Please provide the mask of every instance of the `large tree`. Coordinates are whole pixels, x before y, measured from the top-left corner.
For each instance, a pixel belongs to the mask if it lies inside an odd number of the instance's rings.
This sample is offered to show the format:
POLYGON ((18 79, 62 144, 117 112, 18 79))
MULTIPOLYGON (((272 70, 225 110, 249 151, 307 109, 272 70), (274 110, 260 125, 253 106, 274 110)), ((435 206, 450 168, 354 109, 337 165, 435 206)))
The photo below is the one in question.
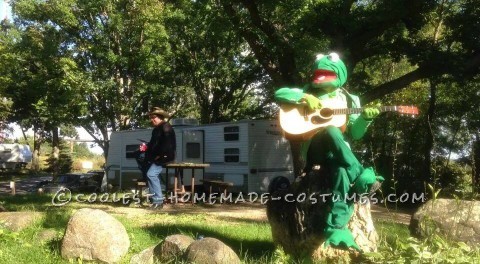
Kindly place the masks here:
MULTIPOLYGON (((315 53, 319 52, 334 51, 340 52, 349 70, 350 80, 347 86, 351 91, 361 94, 364 103, 383 98, 387 95, 409 87, 415 87, 414 82, 422 80, 435 80, 445 74, 460 76, 464 74, 471 76, 477 74, 480 66, 479 32, 478 25, 478 6, 471 0, 456 1, 416 0, 400 0, 362 1, 342 0, 320 1, 283 1, 277 2, 246 0, 224 0, 220 2, 238 33, 246 40, 257 59, 271 78, 276 86, 299 86, 309 79, 309 66, 315 53), (384 59, 397 63, 406 60, 410 66, 389 75, 391 78, 378 79, 367 71, 384 59)), ((375 68, 374 72, 381 73, 386 68, 375 68)), ((431 145, 424 153, 430 153, 431 145)), ((434 109, 430 110, 433 118, 434 109)))
POLYGON ((166 83, 173 83, 177 86, 183 87, 189 87, 193 90, 195 99, 191 103, 200 110, 200 123, 210 123, 235 120, 251 117, 261 116, 267 101, 260 96, 268 83, 263 80, 265 74, 246 44, 242 37, 236 34, 228 20, 228 16, 213 1, 181 1, 177 4, 170 7, 171 14, 166 24, 172 49, 172 54, 170 58, 172 70, 171 80, 165 80, 166 83))
POLYGON ((39 24, 17 23, 11 28, 10 37, 13 37, 8 54, 9 58, 3 62, 7 68, 6 73, 10 81, 5 83, 3 94, 13 101, 12 110, 9 117, 11 121, 17 122, 24 127, 33 127, 37 136, 34 145, 35 160, 33 168, 38 167, 38 159, 39 147, 46 135, 52 139, 53 147, 52 160, 57 161, 59 152, 59 132, 58 128, 61 124, 70 125, 75 117, 82 113, 83 106, 80 94, 76 90, 79 80, 77 66, 70 57, 70 50, 63 45, 65 38, 54 26, 47 24, 39 24))
POLYGON ((49 1, 20 0, 12 2, 13 10, 19 21, 25 24, 38 25, 50 25, 62 35, 66 37, 61 46, 69 50, 71 59, 81 71, 80 75, 81 79, 77 91, 84 93, 81 102, 85 103, 87 111, 79 114, 76 120, 77 124, 81 124, 95 139, 98 144, 103 148, 105 155, 108 155, 108 132, 130 128, 148 107, 148 99, 146 104, 141 102, 148 96, 161 96, 168 97, 169 90, 159 85, 158 81, 165 67, 163 57, 169 50, 167 39, 162 23, 164 4, 158 1, 149 0, 135 1, 128 0, 118 1, 109 0, 101 1, 79 1, 75 0, 61 1, 49 1))
POLYGON ((334 0, 328 1, 291 1, 269 2, 250 0, 220 1, 224 9, 230 16, 230 21, 249 44, 256 57, 277 85, 296 85, 305 79, 300 77, 308 76, 306 64, 313 59, 313 54, 332 50, 340 52, 347 63, 350 72, 354 72, 358 64, 371 58, 387 57, 397 60, 407 57, 414 67, 411 71, 386 82, 377 84, 373 87, 354 87, 364 93, 364 101, 373 100, 406 87, 415 81, 432 76, 439 76, 445 73, 454 72, 478 71, 480 57, 477 46, 466 49, 450 48, 458 42, 479 43, 466 34, 479 31, 474 27, 465 30, 461 39, 448 38, 449 34, 443 34, 443 39, 435 41, 429 36, 425 37, 423 29, 446 15, 453 21, 448 28, 440 29, 448 31, 475 21, 474 13, 477 8, 471 0, 459 1, 411 0, 367 1, 334 0))
MULTIPOLYGON (((11 77, 10 70, 7 62, 15 61, 12 55, 11 50, 14 39, 11 32, 12 28, 12 25, 7 19, 0 21, 0 59, 3 63, 0 66, 0 94, 3 95, 7 86, 13 81, 11 77)), ((0 142, 3 142, 4 137, 6 136, 8 119, 12 104, 11 100, 5 97, 0 98, 0 142)))

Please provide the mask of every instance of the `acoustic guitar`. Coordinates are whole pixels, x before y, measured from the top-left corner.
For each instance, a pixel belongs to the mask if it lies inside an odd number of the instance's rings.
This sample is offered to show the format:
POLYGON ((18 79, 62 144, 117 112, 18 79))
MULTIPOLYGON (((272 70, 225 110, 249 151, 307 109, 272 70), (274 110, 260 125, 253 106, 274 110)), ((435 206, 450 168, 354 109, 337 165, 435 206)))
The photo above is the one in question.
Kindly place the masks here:
MULTIPOLYGON (((347 108, 346 102, 334 98, 330 99, 322 100, 322 109, 311 110, 304 104, 281 104, 279 115, 280 126, 286 133, 294 136, 299 135, 302 139, 307 139, 326 126, 345 127, 347 120, 347 115, 352 114, 359 114, 366 108, 347 108)), ((414 106, 381 106, 377 108, 382 112, 391 111, 414 116, 419 114, 418 108, 414 106)))

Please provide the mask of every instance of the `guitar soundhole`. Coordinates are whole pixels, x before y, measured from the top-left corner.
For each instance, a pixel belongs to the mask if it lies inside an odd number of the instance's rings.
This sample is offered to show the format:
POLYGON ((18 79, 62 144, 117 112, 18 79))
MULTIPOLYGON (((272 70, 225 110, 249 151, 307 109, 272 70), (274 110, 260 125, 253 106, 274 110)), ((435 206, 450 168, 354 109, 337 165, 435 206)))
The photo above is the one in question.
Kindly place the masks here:
POLYGON ((317 124, 315 125, 323 124, 330 121, 332 118, 333 114, 333 110, 329 108, 322 108, 319 113, 320 114, 314 115, 310 118, 312 124, 317 124))

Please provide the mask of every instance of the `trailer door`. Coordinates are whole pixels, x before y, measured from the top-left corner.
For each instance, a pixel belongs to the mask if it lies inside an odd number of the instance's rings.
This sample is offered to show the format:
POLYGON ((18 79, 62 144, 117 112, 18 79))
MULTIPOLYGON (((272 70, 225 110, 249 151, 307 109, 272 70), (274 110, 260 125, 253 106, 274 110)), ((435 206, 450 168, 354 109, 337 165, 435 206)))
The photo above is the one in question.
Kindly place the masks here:
MULTIPOLYGON (((182 162, 189 163, 204 163, 204 130, 184 130, 182 137, 182 162)), ((192 170, 184 170, 184 186, 191 186, 191 180, 192 170)), ((198 179, 203 179, 203 170, 195 170, 195 185, 201 184, 198 179)))

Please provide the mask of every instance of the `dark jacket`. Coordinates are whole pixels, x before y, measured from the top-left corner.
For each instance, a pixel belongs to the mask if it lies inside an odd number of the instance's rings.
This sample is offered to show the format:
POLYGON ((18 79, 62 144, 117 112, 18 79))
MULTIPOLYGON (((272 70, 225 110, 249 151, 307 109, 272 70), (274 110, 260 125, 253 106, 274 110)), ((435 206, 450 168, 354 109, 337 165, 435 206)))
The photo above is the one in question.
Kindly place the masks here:
POLYGON ((146 153, 146 160, 154 163, 157 165, 164 165, 169 162, 173 161, 175 158, 176 143, 175 134, 174 130, 170 124, 165 122, 158 126, 153 129, 152 134, 150 141, 147 145, 148 147, 146 153), (158 155, 159 159, 155 159, 158 155))

